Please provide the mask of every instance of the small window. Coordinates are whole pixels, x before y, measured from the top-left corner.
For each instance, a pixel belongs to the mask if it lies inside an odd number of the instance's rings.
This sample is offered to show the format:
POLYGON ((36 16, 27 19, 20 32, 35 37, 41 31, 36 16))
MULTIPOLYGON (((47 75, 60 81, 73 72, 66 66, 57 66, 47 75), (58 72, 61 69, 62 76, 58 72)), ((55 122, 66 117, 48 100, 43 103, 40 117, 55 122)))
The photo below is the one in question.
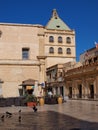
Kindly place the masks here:
POLYGON ((49 53, 54 53, 54 48, 52 47, 49 48, 49 53))
POLYGON ((62 54, 63 52, 62 53, 62 48, 60 46, 58 49, 58 54, 62 54))
POLYGON ((58 38, 58 43, 62 43, 62 37, 60 35, 58 38))
POLYGON ((69 37, 66 38, 66 43, 71 43, 71 38, 69 37))
POLYGON ((22 59, 29 59, 29 48, 22 48, 22 59))
POLYGON ((58 25, 55 27, 60 28, 60 26, 58 25))
POLYGON ((69 48, 67 48, 66 52, 67 54, 71 54, 71 49, 69 48))
POLYGON ((0 32, 0 38, 2 34, 2 33, 1 29, 0 32))
POLYGON ((49 42, 54 42, 54 37, 52 36, 49 37, 49 42))

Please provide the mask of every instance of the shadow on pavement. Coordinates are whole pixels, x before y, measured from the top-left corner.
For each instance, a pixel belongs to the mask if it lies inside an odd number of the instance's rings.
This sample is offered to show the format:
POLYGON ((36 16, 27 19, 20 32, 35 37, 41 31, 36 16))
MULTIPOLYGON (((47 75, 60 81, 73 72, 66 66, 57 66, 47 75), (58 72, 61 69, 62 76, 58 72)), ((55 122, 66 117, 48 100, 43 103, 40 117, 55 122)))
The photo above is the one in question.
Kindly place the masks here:
MULTIPOLYGON (((1 119, 0 122, 0 130, 98 130, 98 123, 94 123, 93 121, 93 123, 86 121, 81 120, 71 117, 67 115, 52 111, 35 112, 31 111, 33 112, 23 113, 24 112, 18 113, 12 113, 14 114, 10 117, 6 117, 4 114, 4 120, 1 119)), ((2 116, 1 114, 0 116, 2 116)))

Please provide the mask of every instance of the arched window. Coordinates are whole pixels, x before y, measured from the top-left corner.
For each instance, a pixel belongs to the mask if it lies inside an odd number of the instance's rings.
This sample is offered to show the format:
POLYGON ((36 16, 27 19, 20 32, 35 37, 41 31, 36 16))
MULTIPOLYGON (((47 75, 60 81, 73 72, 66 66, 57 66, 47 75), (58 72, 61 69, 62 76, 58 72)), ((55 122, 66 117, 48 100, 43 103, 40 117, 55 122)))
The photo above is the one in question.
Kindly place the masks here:
POLYGON ((71 54, 71 49, 69 48, 67 48, 66 51, 67 54, 71 54))
POLYGON ((71 43, 71 38, 69 37, 66 38, 66 43, 71 43))
POLYGON ((54 53, 54 48, 52 47, 49 48, 49 53, 54 53))
POLYGON ((60 35, 58 38, 58 43, 62 43, 62 37, 60 35))
POLYGON ((62 54, 63 52, 62 53, 62 48, 60 46, 58 49, 58 54, 62 54))
POLYGON ((54 42, 54 37, 53 36, 49 36, 49 42, 54 42))

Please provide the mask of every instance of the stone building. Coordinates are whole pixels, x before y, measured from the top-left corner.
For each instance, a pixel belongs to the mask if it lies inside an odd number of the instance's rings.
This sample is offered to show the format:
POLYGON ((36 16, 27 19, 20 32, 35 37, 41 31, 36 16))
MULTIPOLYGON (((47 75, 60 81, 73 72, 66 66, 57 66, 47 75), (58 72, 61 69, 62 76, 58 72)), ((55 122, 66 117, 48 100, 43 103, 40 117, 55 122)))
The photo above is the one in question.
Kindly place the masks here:
POLYGON ((82 54, 80 56, 80 61, 82 65, 78 66, 80 67, 75 67, 72 69, 67 70, 65 75, 66 87, 67 90, 66 93, 69 97, 69 98, 80 99, 91 99, 95 100, 98 99, 98 50, 95 46, 94 48, 92 48, 88 50, 82 54))
POLYGON ((53 66, 47 68, 46 71, 46 78, 47 76, 46 82, 47 80, 46 84, 46 88, 47 92, 50 91, 52 91, 53 95, 59 95, 63 97, 64 98, 68 98, 69 89, 66 85, 67 81, 66 76, 67 78, 66 74, 68 71, 74 68, 76 68, 82 65, 80 62, 73 61, 69 61, 71 62, 68 62, 60 64, 60 63, 53 66))
POLYGON ((63 63, 71 61, 75 61, 76 57, 75 33, 75 31, 70 29, 63 21, 58 15, 56 10, 55 9, 52 11, 52 15, 48 23, 44 26, 37 24, 36 25, 32 24, 22 24, 4 23, 0 23, 0 80, 1 78, 0 87, 0 96, 5 97, 13 97, 23 95, 24 91, 24 86, 19 86, 25 81, 36 81, 36 86, 35 86, 39 92, 35 92, 39 96, 40 92, 43 93, 43 90, 40 84, 44 83, 46 81, 46 77, 45 72, 47 67, 49 67, 58 63, 63 63), (40 86, 37 85, 39 84, 40 86))
POLYGON ((64 79, 63 75, 64 77, 63 73, 64 74, 63 70, 64 66, 63 64, 57 64, 53 66, 47 68, 46 73, 47 77, 46 82, 47 80, 46 84, 46 88, 47 92, 50 91, 54 94, 52 95, 62 95, 64 98, 65 94, 64 91, 65 93, 65 84, 64 79))
POLYGON ((98 100, 98 49, 95 47, 88 50, 82 54, 80 56, 80 61, 78 62, 68 62, 64 64, 60 65, 59 64, 51 67, 47 68, 47 89, 50 88, 53 92, 53 94, 62 94, 63 97, 67 97, 71 99, 83 99, 98 100), (56 71, 57 73, 55 78, 53 78, 55 74, 56 71), (64 92, 61 91, 62 87, 63 85, 63 90, 64 92), (57 91, 53 91, 55 90, 59 90, 59 92, 57 91), (60 71, 60 76, 59 74, 60 71), (59 80, 60 78, 60 82, 59 80))

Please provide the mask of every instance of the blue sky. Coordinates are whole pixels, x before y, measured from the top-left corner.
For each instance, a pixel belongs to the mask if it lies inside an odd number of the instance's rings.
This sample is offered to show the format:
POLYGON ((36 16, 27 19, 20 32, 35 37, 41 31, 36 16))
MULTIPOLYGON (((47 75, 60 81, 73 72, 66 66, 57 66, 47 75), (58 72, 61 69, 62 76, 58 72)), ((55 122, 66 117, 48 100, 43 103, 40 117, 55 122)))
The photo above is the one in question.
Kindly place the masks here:
POLYGON ((33 24, 40 24, 45 26, 49 20, 50 16, 51 18, 51 13, 53 9, 56 9, 59 15, 59 16, 70 28, 75 30, 76 34, 76 52, 77 60, 79 60, 79 55, 85 51, 83 50, 87 50, 95 46, 94 41, 98 42, 98 0, 0 0, 0 22, 9 23, 14 23, 33 24))

